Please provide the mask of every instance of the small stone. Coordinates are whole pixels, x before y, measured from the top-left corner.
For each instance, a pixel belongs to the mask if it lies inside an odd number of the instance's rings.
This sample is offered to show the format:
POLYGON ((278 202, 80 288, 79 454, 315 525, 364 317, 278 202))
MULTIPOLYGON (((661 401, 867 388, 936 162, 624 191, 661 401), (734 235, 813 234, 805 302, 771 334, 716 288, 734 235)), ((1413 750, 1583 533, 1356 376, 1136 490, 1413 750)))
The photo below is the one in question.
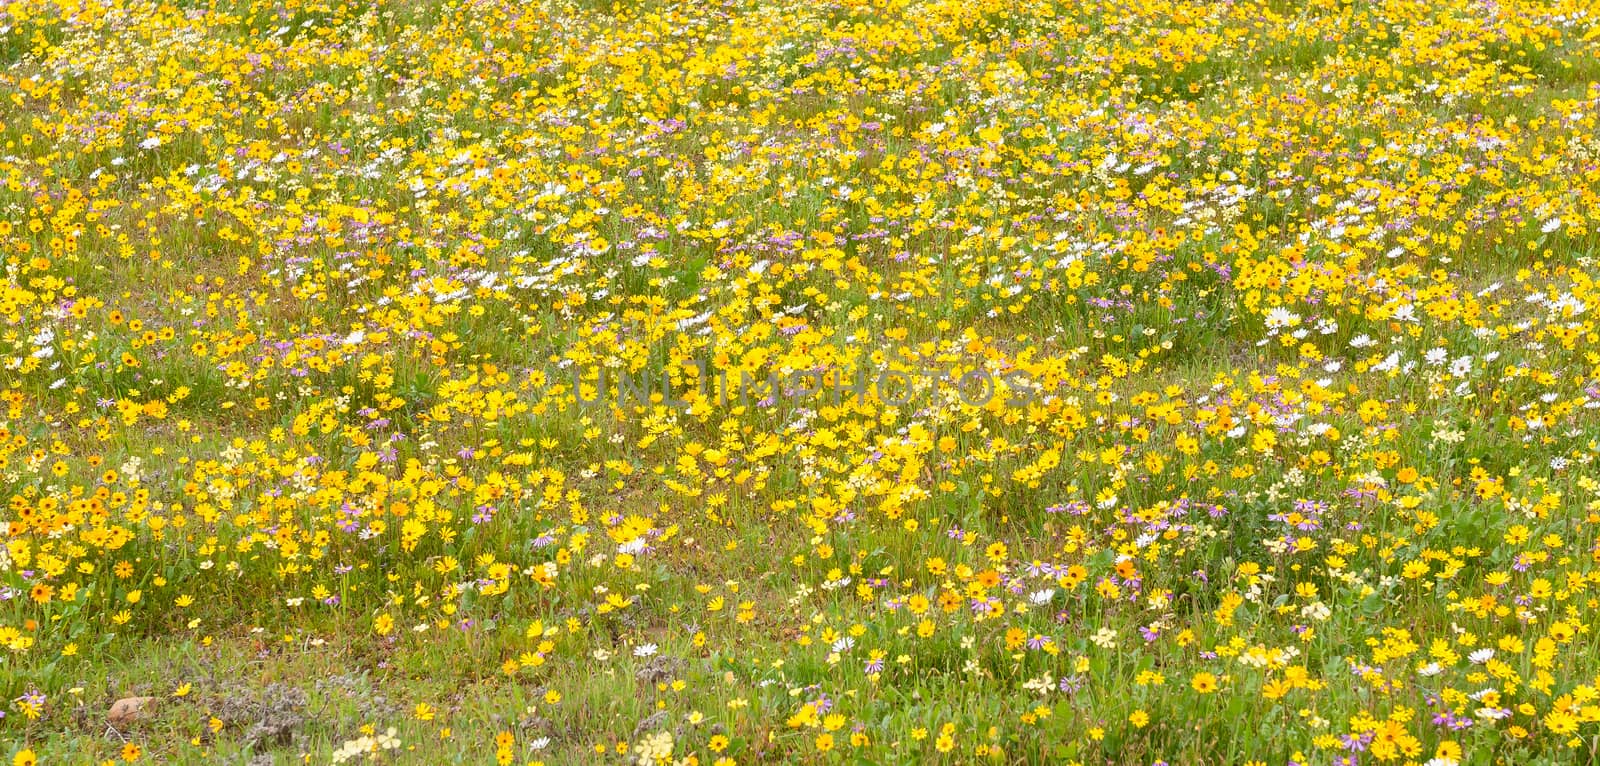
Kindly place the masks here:
POLYGON ((150 696, 122 698, 116 701, 111 707, 106 718, 112 725, 121 726, 127 726, 148 719, 151 715, 160 698, 150 696))

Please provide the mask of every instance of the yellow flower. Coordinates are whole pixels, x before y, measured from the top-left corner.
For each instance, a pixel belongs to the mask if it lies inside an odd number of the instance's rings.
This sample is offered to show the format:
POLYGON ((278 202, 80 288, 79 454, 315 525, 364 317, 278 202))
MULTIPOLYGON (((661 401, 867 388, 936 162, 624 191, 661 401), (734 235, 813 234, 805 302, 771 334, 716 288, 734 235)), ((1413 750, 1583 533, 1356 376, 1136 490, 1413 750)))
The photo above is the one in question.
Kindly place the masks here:
POLYGON ((1568 735, 1577 731, 1580 723, 1576 717, 1564 710, 1553 710, 1544 717, 1543 722, 1552 732, 1562 735, 1568 735))

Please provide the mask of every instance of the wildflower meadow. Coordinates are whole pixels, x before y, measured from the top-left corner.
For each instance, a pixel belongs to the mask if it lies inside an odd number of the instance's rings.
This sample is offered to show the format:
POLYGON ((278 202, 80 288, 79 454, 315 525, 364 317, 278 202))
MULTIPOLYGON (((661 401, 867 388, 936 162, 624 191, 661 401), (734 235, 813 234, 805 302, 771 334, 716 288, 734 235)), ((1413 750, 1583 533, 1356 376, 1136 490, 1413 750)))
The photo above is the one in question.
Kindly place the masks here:
POLYGON ((0 0, 0 764, 901 764, 1413 766, 1588 764, 1600 753, 1600 3, 1593 0, 806 0, 0 0))

